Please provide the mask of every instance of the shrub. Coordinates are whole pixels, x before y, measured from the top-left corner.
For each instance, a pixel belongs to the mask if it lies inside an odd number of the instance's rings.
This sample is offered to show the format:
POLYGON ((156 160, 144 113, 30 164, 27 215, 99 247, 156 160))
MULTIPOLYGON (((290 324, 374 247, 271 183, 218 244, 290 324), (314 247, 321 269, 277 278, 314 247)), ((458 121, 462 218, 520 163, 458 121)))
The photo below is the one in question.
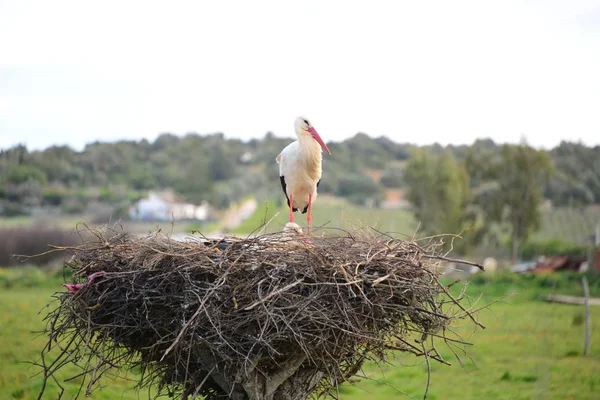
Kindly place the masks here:
POLYGON ((524 244, 521 248, 523 260, 530 260, 538 256, 586 256, 586 247, 558 239, 550 239, 552 240, 536 241, 531 241, 524 244))
POLYGON ((147 196, 147 193, 143 191, 134 191, 131 190, 127 191, 126 196, 127 200, 131 203, 135 203, 144 198, 147 196))
POLYGON ((9 201, 2 201, 0 204, 0 216, 9 217, 14 217, 24 215, 28 215, 29 211, 21 203, 9 201))
POLYGON ((100 188, 98 199, 104 202, 111 202, 116 200, 116 196, 114 192, 112 191, 110 187, 105 186, 105 187, 100 188))
POLYGON ((396 166, 389 166, 383 171, 380 182, 383 186, 389 188, 398 188, 404 186, 404 169, 400 167, 396 166))
POLYGON ((43 205, 55 206, 59 206, 62 202, 65 196, 65 195, 62 191, 54 190, 48 190, 43 193, 43 205))
POLYGON ((84 212, 86 207, 86 201, 78 197, 72 197, 64 200, 61 206, 61 211, 67 214, 80 214, 84 212))
POLYGON ((31 165, 22 164, 20 165, 14 165, 9 167, 6 176, 6 181, 15 184, 20 184, 25 183, 32 180, 44 185, 47 181, 47 176, 45 172, 36 167, 31 165))
POLYGON ((82 189, 78 189, 76 193, 76 197, 82 200, 86 200, 88 197, 88 190, 84 188, 80 188, 82 189))
POLYGON ((339 181, 338 195, 346 197, 354 195, 366 197, 376 195, 379 191, 379 187, 370 177, 362 175, 349 175, 351 176, 344 177, 339 181))

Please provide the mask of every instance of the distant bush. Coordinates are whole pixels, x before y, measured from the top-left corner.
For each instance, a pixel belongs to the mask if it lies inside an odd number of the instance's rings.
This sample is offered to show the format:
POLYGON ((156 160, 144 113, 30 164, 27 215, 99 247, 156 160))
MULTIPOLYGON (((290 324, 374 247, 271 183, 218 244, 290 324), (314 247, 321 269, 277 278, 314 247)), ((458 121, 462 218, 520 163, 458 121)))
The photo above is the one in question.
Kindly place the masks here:
POLYGON ((65 197, 65 193, 61 191, 57 190, 48 190, 43 192, 43 205, 55 206, 59 206, 62 202, 65 197))
POLYGON ((9 167, 6 173, 6 181, 15 184, 21 184, 31 180, 35 181, 41 184, 45 184, 47 181, 47 176, 45 172, 38 168, 32 165, 22 164, 18 165, 13 165, 9 167))
POLYGON ((389 188, 398 188, 404 186, 404 168, 396 166, 389 166, 383 171, 380 182, 383 186, 389 188))
POLYGON ((82 200, 83 201, 87 200, 89 196, 88 189, 84 188, 81 188, 77 190, 75 194, 77 198, 82 200))
POLYGON ((127 191, 126 196, 127 200, 131 203, 134 203, 146 197, 147 196, 147 192, 143 191, 138 191, 131 190, 127 191))
POLYGON ((340 180, 339 185, 338 193, 340 196, 361 195, 368 196, 378 192, 379 188, 377 184, 369 177, 364 175, 348 175, 350 176, 344 177, 340 180))
POLYGON ((99 193, 99 199, 105 202, 111 202, 115 200, 116 198, 115 194, 111 191, 111 188, 107 187, 101 187, 99 193))
POLYGON ((338 195, 345 197, 351 202, 358 205, 366 205, 369 200, 376 201, 380 199, 382 193, 378 184, 369 177, 364 175, 349 175, 351 176, 344 177, 339 180, 338 195))
POLYGON ((90 222, 94 224, 104 224, 129 217, 128 216, 129 201, 121 201, 110 205, 97 202, 89 204, 86 210, 87 214, 91 215, 90 222))
POLYGON ((31 179, 27 181, 19 184, 9 183, 5 185, 5 197, 7 201, 16 202, 26 206, 40 206, 43 200, 43 185, 36 180, 31 179))
POLYGON ((86 201, 78 197, 72 197, 64 200, 61 205, 61 212, 68 214, 79 214, 83 213, 86 208, 86 201))
POLYGON ((14 217, 24 215, 29 215, 29 210, 20 203, 6 200, 4 201, 0 201, 0 216, 9 217, 14 217))
MULTIPOLYGON (((14 255, 32 256, 46 252, 51 249, 49 245, 65 246, 77 243, 77 237, 74 233, 55 227, 50 227, 39 223, 31 226, 25 227, 4 228, 0 230, 0 266, 9 266, 20 265, 21 263, 14 255)), ((64 258, 66 254, 50 253, 27 260, 28 263, 40 266, 46 265, 53 261, 60 258, 64 258)))
POLYGON ((538 256, 585 256, 587 251, 587 247, 557 239, 550 239, 552 240, 538 241, 531 241, 522 245, 521 249, 522 253, 521 255, 523 260, 531 260, 538 256))

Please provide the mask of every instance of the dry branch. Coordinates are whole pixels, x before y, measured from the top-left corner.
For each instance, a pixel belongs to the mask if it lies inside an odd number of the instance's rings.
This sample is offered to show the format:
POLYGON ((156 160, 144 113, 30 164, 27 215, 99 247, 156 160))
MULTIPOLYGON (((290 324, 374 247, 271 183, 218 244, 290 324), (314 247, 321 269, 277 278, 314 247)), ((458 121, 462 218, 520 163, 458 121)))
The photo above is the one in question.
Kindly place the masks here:
POLYGON ((42 353, 44 380, 54 379, 57 371, 70 364, 78 366, 87 380, 85 392, 90 394, 104 374, 137 366, 141 369, 138 387, 156 385, 160 393, 183 398, 203 396, 207 399, 304 399, 310 394, 324 394, 358 373, 365 360, 384 361, 388 349, 407 352, 447 364, 434 350, 426 350, 425 340, 448 340, 455 345, 462 341, 445 337, 454 319, 467 318, 480 325, 475 316, 460 304, 438 280, 439 243, 432 242, 426 247, 368 230, 311 238, 312 245, 275 234, 249 239, 229 238, 214 240, 203 238, 177 242, 159 233, 138 239, 119 232, 91 231, 85 233, 86 240, 80 247, 61 248, 74 254, 68 264, 77 280, 82 280, 94 273, 104 271, 90 284, 83 284, 79 291, 56 293, 58 304, 46 317, 48 342, 42 353))

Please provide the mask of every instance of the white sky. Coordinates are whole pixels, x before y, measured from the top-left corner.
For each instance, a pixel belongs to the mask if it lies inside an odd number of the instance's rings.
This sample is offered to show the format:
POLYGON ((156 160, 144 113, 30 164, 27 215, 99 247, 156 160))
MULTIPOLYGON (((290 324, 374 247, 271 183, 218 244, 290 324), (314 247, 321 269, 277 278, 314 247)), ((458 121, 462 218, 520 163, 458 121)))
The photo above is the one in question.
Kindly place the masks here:
POLYGON ((564 139, 600 145, 600 1, 526 1, 296 1, 162 1, 46 1, 0 0, 0 149, 20 142, 37 149, 54 144, 69 144, 80 150, 85 143, 95 140, 155 138, 159 133, 222 132, 228 137, 261 137, 269 130, 279 136, 292 137, 294 119, 298 114, 308 117, 325 140, 341 140, 361 131, 373 136, 385 135, 399 142, 428 143, 470 143, 478 137, 490 137, 499 142, 517 142, 524 134, 532 145, 550 147, 564 139))

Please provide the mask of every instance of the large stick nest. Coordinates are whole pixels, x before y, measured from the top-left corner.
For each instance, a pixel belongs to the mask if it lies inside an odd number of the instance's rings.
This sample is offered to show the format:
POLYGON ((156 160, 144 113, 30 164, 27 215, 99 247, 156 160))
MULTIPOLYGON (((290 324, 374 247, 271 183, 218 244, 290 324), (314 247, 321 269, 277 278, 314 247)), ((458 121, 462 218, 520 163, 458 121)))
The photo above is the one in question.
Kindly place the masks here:
POLYGON ((280 387, 303 383, 306 393, 326 393, 357 373, 366 359, 384 360, 389 349, 410 352, 446 363, 434 349, 433 339, 452 343, 446 334, 454 319, 471 318, 473 323, 480 324, 438 280, 439 243, 430 239, 425 246, 414 241, 400 240, 374 231, 342 232, 311 238, 312 245, 299 240, 282 241, 282 233, 247 239, 208 240, 204 238, 176 241, 161 233, 138 239, 119 232, 90 231, 87 240, 79 247, 62 249, 75 252, 68 266, 73 269, 75 279, 83 283, 90 274, 102 271, 106 273, 75 292, 57 293, 58 306, 46 316, 49 341, 42 354, 45 382, 68 364, 78 365, 87 379, 80 392, 92 392, 103 374, 137 366, 142 372, 138 377, 140 387, 155 385, 162 394, 184 397, 202 395, 208 399, 227 398, 285 398, 274 394, 280 387))

